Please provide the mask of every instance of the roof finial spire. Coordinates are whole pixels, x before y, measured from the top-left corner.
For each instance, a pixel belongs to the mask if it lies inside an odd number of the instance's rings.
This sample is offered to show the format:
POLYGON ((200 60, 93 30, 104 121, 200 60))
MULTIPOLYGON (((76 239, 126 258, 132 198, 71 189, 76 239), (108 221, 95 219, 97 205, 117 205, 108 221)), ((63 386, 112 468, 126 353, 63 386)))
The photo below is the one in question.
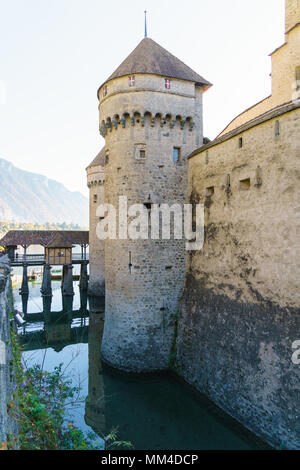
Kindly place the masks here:
POLYGON ((147 11, 146 10, 144 11, 145 15, 145 38, 147 38, 147 11))

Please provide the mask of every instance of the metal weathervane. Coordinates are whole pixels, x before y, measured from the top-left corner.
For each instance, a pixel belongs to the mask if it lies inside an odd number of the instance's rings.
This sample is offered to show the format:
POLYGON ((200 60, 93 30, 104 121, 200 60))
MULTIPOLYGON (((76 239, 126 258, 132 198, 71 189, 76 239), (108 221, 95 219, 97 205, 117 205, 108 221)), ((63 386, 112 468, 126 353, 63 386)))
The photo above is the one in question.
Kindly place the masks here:
POLYGON ((146 10, 144 11, 145 15, 145 38, 147 38, 147 11, 146 10))

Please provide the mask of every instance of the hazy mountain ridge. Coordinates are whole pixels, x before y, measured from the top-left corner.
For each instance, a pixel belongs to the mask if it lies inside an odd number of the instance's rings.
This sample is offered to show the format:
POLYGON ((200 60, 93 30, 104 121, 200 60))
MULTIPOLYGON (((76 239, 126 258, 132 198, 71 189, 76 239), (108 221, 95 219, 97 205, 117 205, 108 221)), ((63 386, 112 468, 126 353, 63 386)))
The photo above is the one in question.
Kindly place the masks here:
POLYGON ((54 222, 62 223, 63 222, 76 224, 87 227, 88 225, 88 200, 82 193, 69 191, 64 185, 54 180, 49 179, 45 176, 19 169, 7 160, 0 158, 0 220, 12 220, 22 222, 35 222, 39 223, 54 222))

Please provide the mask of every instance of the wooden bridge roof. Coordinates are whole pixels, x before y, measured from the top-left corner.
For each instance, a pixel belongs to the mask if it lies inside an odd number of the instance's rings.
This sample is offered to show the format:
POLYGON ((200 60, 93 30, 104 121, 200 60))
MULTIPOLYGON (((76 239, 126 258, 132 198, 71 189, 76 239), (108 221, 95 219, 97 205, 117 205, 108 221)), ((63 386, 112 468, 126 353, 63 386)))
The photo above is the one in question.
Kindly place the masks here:
POLYGON ((68 244, 81 245, 89 245, 89 231, 76 231, 34 230, 12 230, 7 233, 0 241, 0 246, 8 247, 9 246, 20 246, 39 245, 46 246, 50 244, 57 236, 59 233, 59 238, 63 238, 68 244))
POLYGON ((72 248, 73 246, 71 242, 62 234, 59 232, 57 232, 57 233, 47 246, 47 248, 72 248))

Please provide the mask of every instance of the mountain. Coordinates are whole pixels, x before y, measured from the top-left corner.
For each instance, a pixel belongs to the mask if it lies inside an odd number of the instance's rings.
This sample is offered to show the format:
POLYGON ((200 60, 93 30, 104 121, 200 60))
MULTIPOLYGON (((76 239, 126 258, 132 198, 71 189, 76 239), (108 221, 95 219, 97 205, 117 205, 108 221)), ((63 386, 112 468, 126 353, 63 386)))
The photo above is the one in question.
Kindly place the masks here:
POLYGON ((88 227, 88 199, 79 192, 71 192, 62 184, 54 180, 49 179, 44 176, 19 169, 7 160, 0 158, 0 220, 10 221, 42 223, 48 222, 69 223, 77 224, 83 227, 88 227))

